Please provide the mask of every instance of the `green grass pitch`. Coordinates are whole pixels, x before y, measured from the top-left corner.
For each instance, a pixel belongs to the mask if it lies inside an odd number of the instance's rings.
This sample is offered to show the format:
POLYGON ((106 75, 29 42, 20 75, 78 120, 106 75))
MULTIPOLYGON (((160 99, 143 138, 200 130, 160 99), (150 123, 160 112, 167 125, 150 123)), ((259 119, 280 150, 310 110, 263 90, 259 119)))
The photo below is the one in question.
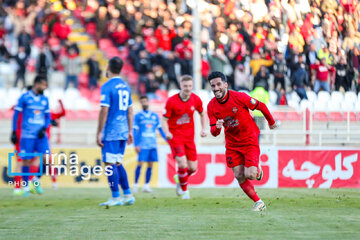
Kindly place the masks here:
POLYGON ((216 240, 243 239, 360 239, 360 189, 258 189, 259 196, 267 203, 267 211, 258 213, 251 211, 252 201, 245 196, 240 189, 190 189, 192 199, 184 201, 175 196, 175 189, 156 189, 152 194, 140 193, 136 194, 136 204, 132 206, 124 206, 105 208, 97 205, 109 198, 110 190, 103 188, 68 188, 59 190, 45 189, 44 195, 25 198, 12 196, 12 189, 0 189, 0 239, 8 240, 31 239, 41 240, 70 239, 107 239, 167 239, 171 240, 180 239, 212 239, 216 240))

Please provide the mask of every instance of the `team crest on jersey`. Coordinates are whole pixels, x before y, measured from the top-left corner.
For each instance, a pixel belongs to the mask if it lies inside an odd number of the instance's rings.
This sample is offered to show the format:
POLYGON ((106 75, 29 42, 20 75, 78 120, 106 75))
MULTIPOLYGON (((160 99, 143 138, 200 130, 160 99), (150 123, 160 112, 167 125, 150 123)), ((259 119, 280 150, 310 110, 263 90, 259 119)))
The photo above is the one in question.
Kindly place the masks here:
POLYGON ((254 106, 256 104, 256 100, 253 98, 252 97, 250 101, 254 106))
POLYGON ((239 112, 238 111, 238 108, 237 107, 233 107, 232 111, 235 113, 239 112))
POLYGON ((42 103, 42 105, 46 106, 46 101, 44 100, 40 103, 42 103))
POLYGON ((191 106, 191 111, 194 111, 195 109, 195 107, 193 106, 191 106))

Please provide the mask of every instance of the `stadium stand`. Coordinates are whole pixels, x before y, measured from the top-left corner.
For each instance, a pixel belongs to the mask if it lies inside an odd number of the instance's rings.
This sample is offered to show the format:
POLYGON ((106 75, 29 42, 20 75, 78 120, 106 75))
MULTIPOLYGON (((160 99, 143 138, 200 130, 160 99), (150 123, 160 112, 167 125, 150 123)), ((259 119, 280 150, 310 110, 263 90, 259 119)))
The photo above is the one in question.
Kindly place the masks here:
MULTIPOLYGON (((38 1, 36 6, 29 1, 5 1, 1 7, 0 18, 0 118, 8 120, 11 116, 11 108, 23 90, 13 87, 18 67, 14 57, 18 52, 18 47, 22 46, 30 52, 26 64, 26 80, 29 84, 38 71, 42 52, 46 55, 49 86, 47 93, 50 99, 51 108, 56 108, 58 99, 62 99, 67 110, 66 120, 93 120, 97 118, 98 104, 100 97, 99 88, 89 89, 89 68, 85 61, 94 55, 102 72, 99 76, 99 85, 105 81, 104 69, 109 58, 117 56, 124 60, 123 76, 131 85, 135 94, 145 94, 149 86, 149 73, 154 72, 157 85, 155 92, 157 98, 152 100, 151 106, 160 114, 168 97, 177 93, 176 86, 177 76, 184 74, 192 74, 192 18, 190 1, 156 1, 151 6, 145 0, 137 1, 125 0, 120 2, 87 0, 88 1, 67 1, 62 4, 58 1, 38 1), (71 87, 64 90, 66 75, 62 59, 67 56, 69 48, 74 48, 82 61, 81 72, 77 74, 78 88, 71 87), (142 53, 147 61, 146 65, 139 65, 142 53), (23 23, 15 20, 14 15, 26 19, 23 23)), ((205 105, 213 96, 206 81, 207 74, 214 69, 226 72, 230 86, 249 92, 255 87, 254 78, 262 79, 258 70, 265 65, 267 78, 262 84, 268 89, 270 100, 269 106, 279 120, 297 122, 303 120, 304 111, 308 108, 312 111, 312 120, 322 122, 355 122, 360 119, 359 52, 360 35, 356 24, 360 19, 358 1, 341 1, 335 5, 333 0, 315 1, 262 1, 239 1, 225 0, 209 1, 201 0, 200 12, 202 27, 200 36, 202 44, 202 64, 203 88, 199 93, 205 105), (317 95, 313 90, 314 83, 319 77, 314 69, 324 57, 329 71, 327 78, 332 92, 320 91, 317 95), (306 95, 305 100, 295 92, 294 74, 298 68, 304 68, 308 76, 304 84, 306 95), (279 83, 279 72, 284 77, 285 89, 279 83), (282 89, 287 101, 280 103, 282 89), (341 58, 345 58, 345 65, 340 62, 341 58), (286 66, 286 70, 282 70, 281 66, 286 66)))

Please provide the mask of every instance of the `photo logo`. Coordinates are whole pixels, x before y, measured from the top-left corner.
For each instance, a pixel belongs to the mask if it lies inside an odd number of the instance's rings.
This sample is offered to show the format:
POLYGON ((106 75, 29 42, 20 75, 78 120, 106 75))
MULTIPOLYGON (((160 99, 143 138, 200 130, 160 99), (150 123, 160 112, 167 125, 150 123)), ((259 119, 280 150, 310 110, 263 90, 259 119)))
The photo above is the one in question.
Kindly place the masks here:
POLYGON ((40 158, 40 162, 43 162, 43 154, 39 153, 18 153, 15 149, 14 153, 8 153, 8 175, 11 176, 42 176, 43 174, 43 168, 39 168, 39 172, 37 173, 20 173, 12 172, 12 161, 13 157, 17 156, 22 159, 30 159, 38 157, 40 158))
POLYGON ((43 176, 41 175, 49 176, 67 176, 78 177, 84 180, 89 180, 93 176, 98 177, 102 175, 109 176, 113 174, 113 170, 112 166, 106 166, 104 167, 100 165, 91 166, 79 161, 79 156, 73 152, 68 155, 64 153, 54 153, 46 152, 46 154, 38 153, 19 153, 18 154, 16 150, 14 153, 8 153, 8 176, 43 176), (12 172, 12 162, 14 158, 17 162, 16 157, 20 158, 24 160, 28 159, 39 158, 40 165, 44 164, 46 167, 39 167, 39 173, 28 172, 30 173, 12 172))

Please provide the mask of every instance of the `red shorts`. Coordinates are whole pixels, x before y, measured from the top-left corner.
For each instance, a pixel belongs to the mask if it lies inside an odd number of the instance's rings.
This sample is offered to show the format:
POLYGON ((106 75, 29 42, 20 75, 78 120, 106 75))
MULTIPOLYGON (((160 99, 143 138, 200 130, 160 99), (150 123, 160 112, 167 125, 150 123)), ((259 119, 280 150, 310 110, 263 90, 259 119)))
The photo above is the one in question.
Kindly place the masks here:
POLYGON ((226 149, 226 157, 227 167, 232 168, 239 165, 245 165, 245 167, 249 167, 253 166, 258 167, 259 161, 260 151, 259 146, 253 145, 247 145, 249 146, 245 146, 236 148, 226 149))
POLYGON ((196 161, 197 159, 197 154, 196 147, 194 142, 188 142, 174 141, 170 141, 169 144, 174 158, 177 157, 181 157, 186 155, 187 160, 192 161, 196 161))

